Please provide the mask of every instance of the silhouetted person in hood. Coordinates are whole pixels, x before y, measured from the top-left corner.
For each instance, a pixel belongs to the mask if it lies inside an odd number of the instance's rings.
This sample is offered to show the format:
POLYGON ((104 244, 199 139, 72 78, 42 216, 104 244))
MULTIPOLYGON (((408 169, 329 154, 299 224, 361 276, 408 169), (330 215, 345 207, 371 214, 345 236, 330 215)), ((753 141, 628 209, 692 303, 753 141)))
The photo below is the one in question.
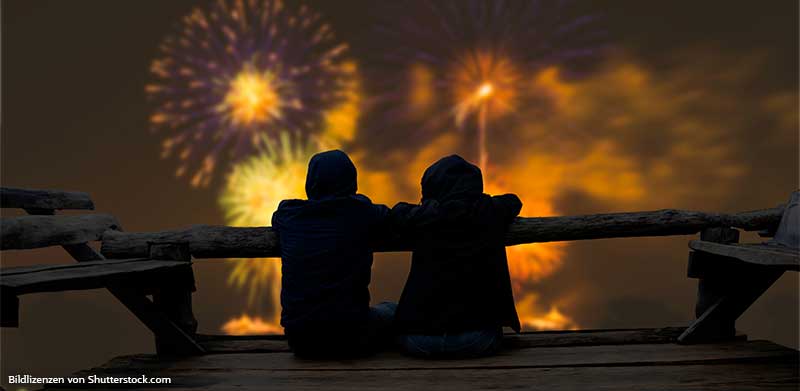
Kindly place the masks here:
POLYGON ((518 214, 522 205, 517 195, 509 194, 494 197, 484 194, 480 169, 455 154, 441 159, 427 169, 421 181, 422 201, 418 206, 400 202, 392 210, 394 229, 414 246, 411 269, 397 309, 395 322, 404 350, 411 354, 429 357, 464 357, 490 354, 498 349, 502 336, 502 327, 507 326, 519 332, 520 326, 513 299, 504 243, 504 237, 510 224, 518 214))
POLYGON ((368 286, 370 282, 373 257, 371 249, 376 238, 386 237, 389 210, 386 206, 373 204, 366 196, 357 194, 357 179, 356 168, 344 152, 335 150, 315 154, 309 162, 305 188, 309 200, 283 200, 273 215, 272 224, 280 239, 282 264, 281 322, 293 350, 298 356, 319 357, 358 355, 370 352, 390 337, 390 328, 396 304, 383 303, 374 308, 369 307, 370 296, 368 286))

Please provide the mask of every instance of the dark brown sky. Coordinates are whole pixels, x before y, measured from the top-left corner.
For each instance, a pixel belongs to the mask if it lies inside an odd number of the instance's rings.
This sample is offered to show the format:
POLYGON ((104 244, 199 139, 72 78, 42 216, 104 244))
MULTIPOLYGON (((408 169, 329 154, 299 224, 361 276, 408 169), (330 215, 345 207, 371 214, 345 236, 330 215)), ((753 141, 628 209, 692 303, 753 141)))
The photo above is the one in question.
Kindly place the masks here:
MULTIPOLYGON (((223 224, 217 205, 217 188, 195 190, 173 176, 175 161, 158 159, 161 136, 148 132, 148 110, 143 90, 157 45, 178 19, 202 1, 73 1, 3 0, 2 5, 2 118, 0 178, 4 186, 82 190, 91 194, 99 211, 116 214, 127 231, 151 231, 197 224, 223 224)), ((675 208, 729 211, 756 209, 781 203, 798 184, 798 135, 797 130, 798 4, 791 0, 760 2, 707 1, 649 2, 608 0, 593 4, 604 17, 621 59, 646 70, 657 93, 648 96, 667 96, 695 90, 716 101, 697 107, 679 107, 677 114, 722 124, 712 135, 726 145, 745 169, 725 186, 725 197, 707 192, 700 172, 727 161, 681 162, 680 170, 691 178, 676 185, 681 195, 658 200, 661 187, 633 206, 592 196, 578 190, 561 191, 554 202, 561 213, 592 213, 635 208, 675 208), (764 101, 773 96, 788 97, 789 107, 766 111, 764 101), (757 67, 738 74, 748 59, 760 57, 757 67), (734 82, 725 85, 715 75, 733 71, 734 82)), ((681 325, 691 318, 695 282, 685 278, 686 237, 595 241, 570 244, 563 269, 536 286, 543 298, 561 298, 568 289, 584 298, 568 309, 580 325, 588 328, 681 325)), ((152 340, 146 330, 104 291, 23 296, 20 329, 2 329, 2 376, 25 373, 56 376, 98 364, 116 355, 152 350, 152 340)), ((739 326, 751 335, 798 347, 798 274, 784 276, 741 320, 739 326)), ((216 332, 224 320, 241 312, 246 297, 225 285, 229 264, 208 261, 196 266, 198 285, 195 309, 202 331, 216 332)), ((356 54, 360 47, 370 47, 370 22, 379 8, 369 1, 319 1, 312 4, 329 20, 342 39, 351 43, 356 54)), ((377 300, 398 298, 408 264, 403 255, 381 256, 375 271, 373 294, 377 300)), ((616 134, 616 140, 638 167, 644 167, 665 140, 616 134)), ((3 265, 70 262, 57 248, 35 252, 4 252, 3 265)), ((642 110, 638 120, 643 128, 667 126, 642 110)), ((588 86, 586 92, 596 93, 596 87, 588 86)))

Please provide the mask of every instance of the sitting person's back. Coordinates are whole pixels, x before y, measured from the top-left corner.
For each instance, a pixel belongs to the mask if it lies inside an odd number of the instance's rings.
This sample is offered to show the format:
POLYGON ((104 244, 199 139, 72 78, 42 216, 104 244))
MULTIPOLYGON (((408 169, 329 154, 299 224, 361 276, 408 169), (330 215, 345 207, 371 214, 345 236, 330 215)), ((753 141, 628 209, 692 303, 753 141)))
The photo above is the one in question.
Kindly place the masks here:
POLYGON ((510 194, 492 197, 483 193, 481 173, 477 167, 454 155, 442 159, 427 169, 422 180, 422 203, 418 205, 399 203, 392 211, 395 228, 414 244, 411 270, 397 309, 396 326, 406 351, 413 354, 434 357, 457 357, 490 354, 498 349, 502 336, 502 326, 508 326, 519 332, 520 325, 514 305, 503 239, 509 225, 520 211, 521 203, 516 195, 510 194))
POLYGON ((310 160, 306 183, 307 200, 284 200, 274 214, 272 224, 280 238, 282 264, 281 321, 294 353, 303 356, 330 356, 367 353, 382 337, 386 338, 395 306, 382 304, 377 310, 369 307, 370 296, 368 288, 373 259, 371 247, 373 239, 384 234, 389 209, 385 206, 374 204, 366 197, 357 193, 356 169, 346 154, 338 150, 317 154, 310 160))

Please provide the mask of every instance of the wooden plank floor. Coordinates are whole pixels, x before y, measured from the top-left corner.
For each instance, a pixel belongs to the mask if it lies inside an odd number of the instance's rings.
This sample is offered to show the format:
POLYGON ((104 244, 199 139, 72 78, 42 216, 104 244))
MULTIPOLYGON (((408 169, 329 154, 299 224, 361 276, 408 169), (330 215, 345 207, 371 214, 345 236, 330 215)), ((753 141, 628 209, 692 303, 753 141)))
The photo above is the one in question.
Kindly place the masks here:
MULTIPOLYGON (((661 390, 798 389, 798 351, 766 341, 747 341, 743 338, 714 344, 680 345, 673 343, 681 328, 612 330, 530 333, 508 337, 500 354, 486 358, 462 360, 425 360, 406 357, 393 351, 358 360, 313 361, 297 359, 288 351, 282 338, 205 337, 202 343, 212 353, 202 356, 170 360, 148 355, 119 356, 100 367, 80 372, 77 376, 163 376, 172 378, 171 390, 198 390, 329 389, 336 390, 387 389, 413 390, 476 389, 513 389, 661 390)), ((166 389, 152 386, 137 389, 166 389)))

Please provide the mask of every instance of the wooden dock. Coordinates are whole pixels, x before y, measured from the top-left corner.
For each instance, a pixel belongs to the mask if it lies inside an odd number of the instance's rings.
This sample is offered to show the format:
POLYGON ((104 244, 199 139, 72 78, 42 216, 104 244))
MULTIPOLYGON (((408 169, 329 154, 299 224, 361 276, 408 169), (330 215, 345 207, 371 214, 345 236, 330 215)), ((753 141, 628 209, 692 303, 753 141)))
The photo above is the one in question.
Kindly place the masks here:
MULTIPOLYGON (((724 342, 687 345, 674 343, 684 328, 665 328, 661 329, 597 330, 528 333, 506 336, 503 349, 499 355, 484 358, 459 360, 426 360, 406 357, 393 350, 358 360, 312 361, 295 358, 281 336, 263 337, 198 336, 206 351, 206 355, 172 359, 150 354, 118 357, 99 367, 80 372, 75 376, 154 377, 169 377, 172 382, 167 389, 162 385, 136 385, 136 390, 317 390, 482 390, 495 389, 678 390, 798 390, 799 352, 767 341, 747 341, 743 335, 724 342)), ((85 384, 74 388, 89 388, 85 384)), ((103 389, 94 384, 91 389, 103 389)))

